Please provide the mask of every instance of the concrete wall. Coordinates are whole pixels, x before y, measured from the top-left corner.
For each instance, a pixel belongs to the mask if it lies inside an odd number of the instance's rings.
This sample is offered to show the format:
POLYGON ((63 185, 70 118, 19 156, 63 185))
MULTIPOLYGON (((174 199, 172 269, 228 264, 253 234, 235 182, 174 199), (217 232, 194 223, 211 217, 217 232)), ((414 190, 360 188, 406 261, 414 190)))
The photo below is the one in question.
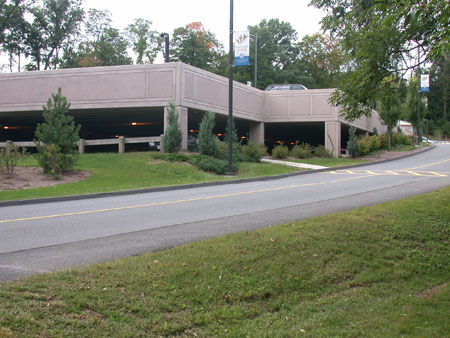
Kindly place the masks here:
POLYGON ((328 103, 328 99, 332 93, 334 89, 315 89, 317 90, 294 91, 271 91, 265 92, 264 122, 305 122, 328 121, 336 121, 338 117, 338 110, 328 103))
MULTIPOLYGON (((219 114, 228 115, 229 104, 229 81, 226 77, 219 76, 185 64, 181 64, 181 98, 180 105, 203 111, 213 111, 219 114)), ((261 121, 264 101, 264 92, 249 86, 239 83, 235 81, 233 91, 233 115, 239 118, 248 119, 254 121, 261 121)))
POLYGON ((181 65, 173 63, 161 65, 141 65, 106 67, 84 68, 5 74, 0 74, 0 112, 15 111, 40 111, 51 95, 60 87, 70 103, 72 109, 118 108, 125 107, 148 107, 165 106, 169 100, 175 100, 177 96, 177 86, 179 74, 178 69, 181 65))

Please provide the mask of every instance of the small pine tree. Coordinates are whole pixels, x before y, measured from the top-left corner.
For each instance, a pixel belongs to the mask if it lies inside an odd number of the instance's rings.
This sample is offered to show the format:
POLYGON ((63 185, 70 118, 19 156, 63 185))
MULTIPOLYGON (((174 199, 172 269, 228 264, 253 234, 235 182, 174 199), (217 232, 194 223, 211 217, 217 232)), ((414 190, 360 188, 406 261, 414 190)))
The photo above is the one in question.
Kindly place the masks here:
POLYGON ((353 158, 357 157, 360 151, 360 147, 358 141, 356 133, 356 128, 354 127, 350 127, 349 132, 349 139, 347 143, 347 150, 348 152, 352 157, 353 158))
POLYGON ((215 126, 215 112, 208 112, 204 115, 199 127, 199 131, 197 145, 198 143, 198 149, 201 155, 215 156, 217 152, 217 137, 213 134, 213 130, 215 126))
POLYGON ((38 153, 36 155, 39 164, 43 169, 44 173, 52 176, 56 179, 60 178, 62 171, 73 169, 78 154, 76 148, 76 143, 79 139, 79 135, 80 125, 76 125, 72 116, 66 115, 69 111, 70 105, 65 97, 61 95, 61 88, 58 88, 57 94, 52 94, 52 97, 48 100, 47 105, 43 107, 43 112, 44 122, 39 124, 36 129, 34 142, 36 143, 38 153))
POLYGON ((163 138, 163 144, 164 152, 171 153, 175 153, 181 150, 182 140, 182 133, 181 129, 179 125, 179 116, 176 110, 175 103, 173 102, 169 102, 167 123, 169 123, 165 131, 163 138))
MULTIPOLYGON (((232 118, 232 144, 239 143, 238 135, 237 134, 237 130, 235 124, 234 118, 232 118)), ((228 117, 225 131, 225 135, 224 140, 227 144, 228 143, 228 139, 229 131, 228 133, 229 123, 229 119, 228 117)))

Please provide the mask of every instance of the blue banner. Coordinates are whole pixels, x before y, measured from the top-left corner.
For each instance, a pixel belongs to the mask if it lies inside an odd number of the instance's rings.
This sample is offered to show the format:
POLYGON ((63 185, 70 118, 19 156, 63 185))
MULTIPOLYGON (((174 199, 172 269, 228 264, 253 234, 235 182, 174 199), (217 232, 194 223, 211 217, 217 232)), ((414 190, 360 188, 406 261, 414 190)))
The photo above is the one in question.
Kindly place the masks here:
POLYGON ((235 46, 235 66, 243 66, 248 65, 250 64, 249 51, 250 47, 249 40, 249 31, 244 31, 240 32, 235 32, 234 38, 235 46))
POLYGON ((429 92, 429 74, 423 74, 422 76, 421 74, 420 85, 420 91, 423 92, 429 92))

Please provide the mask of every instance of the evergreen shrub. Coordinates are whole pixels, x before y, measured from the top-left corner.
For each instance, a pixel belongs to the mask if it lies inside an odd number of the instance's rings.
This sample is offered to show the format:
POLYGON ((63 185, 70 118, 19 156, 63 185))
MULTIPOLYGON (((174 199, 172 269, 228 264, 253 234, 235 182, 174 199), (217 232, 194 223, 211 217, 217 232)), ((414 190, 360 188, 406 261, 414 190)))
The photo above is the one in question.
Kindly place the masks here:
POLYGON ((72 116, 68 115, 70 105, 65 97, 61 95, 61 88, 58 88, 57 94, 52 94, 52 97, 48 100, 47 105, 43 107, 43 112, 44 122, 39 124, 36 129, 34 142, 36 143, 37 151, 36 157, 45 174, 51 175, 55 179, 59 179, 63 171, 72 169, 78 157, 78 153, 76 148, 76 144, 79 140, 79 135, 80 125, 76 125, 72 116))
POLYGON ((163 148, 164 152, 169 153, 175 153, 181 150, 182 140, 182 133, 181 129, 179 125, 179 116, 176 110, 175 102, 169 102, 168 112, 167 123, 168 124, 163 136, 163 148))
POLYGON ((208 112, 204 115, 199 127, 199 131, 197 143, 198 149, 201 155, 216 156, 217 150, 217 143, 218 141, 216 135, 213 134, 213 130, 215 126, 215 112, 208 112))

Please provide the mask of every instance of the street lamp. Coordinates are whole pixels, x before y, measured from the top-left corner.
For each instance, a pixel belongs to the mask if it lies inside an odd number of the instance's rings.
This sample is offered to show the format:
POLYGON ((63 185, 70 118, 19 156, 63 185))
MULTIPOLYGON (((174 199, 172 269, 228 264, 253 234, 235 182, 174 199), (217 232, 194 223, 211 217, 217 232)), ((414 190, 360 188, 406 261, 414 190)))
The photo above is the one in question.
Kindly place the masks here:
POLYGON ((229 45, 230 43, 229 50, 229 103, 228 126, 229 135, 228 140, 228 170, 227 175, 234 175, 232 165, 232 137, 231 137, 233 113, 233 61, 234 57, 233 48, 233 0, 230 0, 230 20, 229 45))
POLYGON ((169 53, 169 34, 167 33, 161 33, 160 36, 162 38, 164 38, 165 44, 165 50, 164 54, 165 58, 165 63, 169 63, 170 62, 169 53))
POLYGON ((257 35, 251 34, 250 33, 250 38, 254 39, 255 43, 255 65, 254 82, 254 86, 256 89, 257 85, 257 35))

